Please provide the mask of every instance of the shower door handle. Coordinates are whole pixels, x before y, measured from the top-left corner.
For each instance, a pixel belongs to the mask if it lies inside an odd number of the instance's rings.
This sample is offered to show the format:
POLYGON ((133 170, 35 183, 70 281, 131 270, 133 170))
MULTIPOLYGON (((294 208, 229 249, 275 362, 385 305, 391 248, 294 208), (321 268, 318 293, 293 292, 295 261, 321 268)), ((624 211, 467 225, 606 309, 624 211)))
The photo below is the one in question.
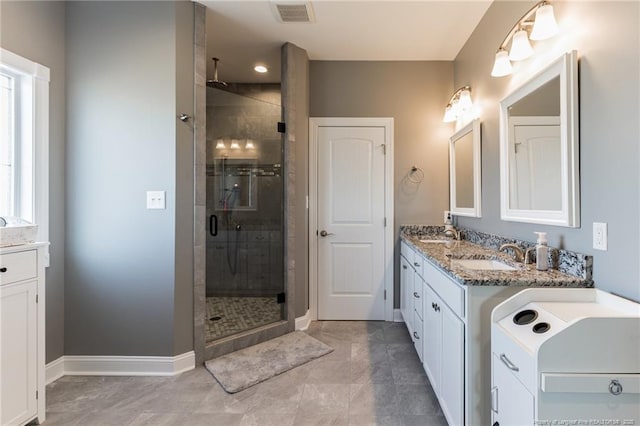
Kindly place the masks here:
POLYGON ((217 236, 218 232, 218 223, 217 216, 215 215, 211 215, 209 221, 209 227, 210 235, 214 237, 217 236))

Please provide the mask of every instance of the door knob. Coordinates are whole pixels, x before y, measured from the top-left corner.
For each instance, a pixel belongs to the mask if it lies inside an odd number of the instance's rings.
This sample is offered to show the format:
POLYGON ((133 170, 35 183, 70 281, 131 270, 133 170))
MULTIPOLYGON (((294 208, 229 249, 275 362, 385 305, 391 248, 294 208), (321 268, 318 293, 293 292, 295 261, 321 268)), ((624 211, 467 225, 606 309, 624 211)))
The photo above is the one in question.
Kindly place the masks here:
POLYGON ((326 237, 330 235, 334 235, 333 233, 329 233, 325 230, 321 230, 323 231, 320 231, 320 236, 322 237, 326 237))

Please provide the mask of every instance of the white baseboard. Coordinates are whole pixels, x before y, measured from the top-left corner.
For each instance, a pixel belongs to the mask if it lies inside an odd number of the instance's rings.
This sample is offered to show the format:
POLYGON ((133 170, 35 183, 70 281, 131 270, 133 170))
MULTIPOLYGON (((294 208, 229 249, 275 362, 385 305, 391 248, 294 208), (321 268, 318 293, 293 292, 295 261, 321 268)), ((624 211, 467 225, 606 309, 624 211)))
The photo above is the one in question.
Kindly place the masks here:
POLYGON ((310 316, 310 312, 308 309, 304 316, 296 318, 295 321, 295 330, 307 330, 310 324, 311 320, 310 316))
POLYGON ((393 321, 396 322, 404 322, 400 309, 394 309, 393 321))
POLYGON ((47 365, 45 370, 46 384, 50 383, 65 375, 90 375, 113 376, 172 376, 195 368, 195 353, 192 351, 172 357, 150 356, 63 356, 47 365))
POLYGON ((57 359, 45 365, 45 384, 47 385, 64 376, 64 356, 62 356, 57 359))

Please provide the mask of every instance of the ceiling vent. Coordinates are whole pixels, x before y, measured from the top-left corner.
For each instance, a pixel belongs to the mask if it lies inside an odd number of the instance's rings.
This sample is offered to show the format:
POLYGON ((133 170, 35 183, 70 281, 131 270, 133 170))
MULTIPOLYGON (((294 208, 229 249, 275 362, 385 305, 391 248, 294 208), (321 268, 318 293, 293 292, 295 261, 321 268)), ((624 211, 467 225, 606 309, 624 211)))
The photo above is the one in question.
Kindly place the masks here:
POLYGON ((315 18, 311 2, 291 1, 273 1, 271 4, 277 18, 279 22, 286 23, 308 23, 315 22, 315 18))

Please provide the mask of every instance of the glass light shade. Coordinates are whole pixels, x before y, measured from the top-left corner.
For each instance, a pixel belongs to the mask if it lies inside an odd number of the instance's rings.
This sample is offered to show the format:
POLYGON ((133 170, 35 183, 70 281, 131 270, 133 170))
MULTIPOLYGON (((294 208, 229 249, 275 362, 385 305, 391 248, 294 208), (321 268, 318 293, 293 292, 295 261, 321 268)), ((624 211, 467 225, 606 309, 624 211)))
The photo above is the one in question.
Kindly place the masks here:
POLYGON ((534 23, 530 38, 533 40, 544 40, 555 36, 559 31, 554 15, 553 7, 549 4, 544 4, 537 9, 534 23))
POLYGON ((500 77, 508 75, 512 73, 513 69, 510 61, 508 55, 507 51, 501 49, 496 53, 494 65, 491 74, 494 77, 500 77))
POLYGON ((445 114, 443 120, 443 122, 447 123, 456 121, 456 117, 454 113, 453 109, 451 105, 448 105, 445 110, 445 114))
POLYGON ((513 37, 509 57, 510 60, 515 61, 523 60, 529 57, 533 54, 533 50, 529 41, 528 36, 526 30, 518 30, 513 37))
POLYGON ((233 139, 230 146, 231 149, 240 149, 240 144, 239 146, 238 140, 233 139))
POLYGON ((463 112, 472 109, 473 105, 470 95, 470 91, 465 89, 460 93, 459 98, 458 106, 459 110, 463 112))
POLYGON ((245 146, 245 149, 255 149, 255 146, 252 140, 251 139, 247 139, 245 146))
POLYGON ((226 147, 223 140, 222 139, 218 139, 216 142, 216 149, 225 149, 226 147))
POLYGON ((266 66, 262 65, 256 65, 254 68, 255 71, 259 73, 266 73, 268 70, 266 66))

